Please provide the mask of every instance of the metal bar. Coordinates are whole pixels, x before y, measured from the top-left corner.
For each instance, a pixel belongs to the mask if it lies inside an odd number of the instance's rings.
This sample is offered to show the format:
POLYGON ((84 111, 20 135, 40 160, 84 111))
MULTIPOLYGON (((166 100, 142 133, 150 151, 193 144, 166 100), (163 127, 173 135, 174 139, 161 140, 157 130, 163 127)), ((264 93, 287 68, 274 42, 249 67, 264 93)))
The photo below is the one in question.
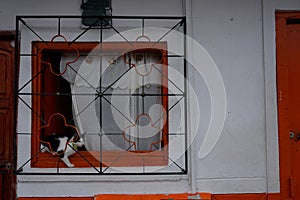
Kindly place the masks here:
POLYGON ((27 95, 34 96, 72 96, 70 95, 75 96, 89 96, 87 95, 93 96, 96 94, 94 93, 81 93, 77 94, 67 93, 19 93, 20 97, 21 95, 25 96, 29 96, 27 95))
POLYGON ((34 56, 38 56, 38 54, 32 54, 28 53, 28 54, 24 53, 22 53, 18 55, 22 57, 23 55, 23 57, 30 56, 30 57, 34 56))
POLYGON ((60 35, 61 29, 61 18, 59 16, 58 21, 58 35, 60 35))
POLYGON ((117 33, 129 44, 133 47, 133 44, 125 37, 113 26, 108 22, 104 19, 104 21, 108 24, 109 24, 110 27, 117 33))
POLYGON ((180 135, 184 136, 187 134, 185 133, 170 133, 167 135, 180 136, 180 135))
MULTIPOLYGON (((121 156, 119 155, 122 153, 119 153, 119 154, 115 160, 108 166, 107 166, 103 172, 103 173, 109 169, 115 162, 119 160, 121 156)), ((132 143, 132 145, 128 147, 125 151, 127 151, 133 147, 134 146, 132 143)))
POLYGON ((142 36, 144 36, 144 29, 145 23, 145 19, 143 17, 142 22, 142 36))
POLYGON ((178 172, 157 172, 139 173, 141 172, 134 173, 130 172, 126 173, 89 173, 84 173, 80 172, 76 173, 72 172, 73 173, 65 173, 65 172, 57 174, 58 173, 50 173, 32 172, 23 172, 25 173, 19 172, 17 170, 16 174, 19 175, 62 175, 60 176, 69 175, 73 175, 71 176, 78 175, 87 175, 85 176, 96 175, 101 176, 105 175, 120 176, 137 175, 164 175, 162 176, 171 175, 179 175, 186 174, 186 171, 178 172))
POLYGON ((153 94, 149 93, 141 94, 134 94, 136 93, 130 94, 115 94, 107 93, 100 95, 98 94, 100 93, 78 93, 80 94, 74 93, 76 94, 68 93, 34 93, 26 92, 22 93, 22 92, 17 94, 25 96, 72 96, 86 96, 90 95, 92 96, 96 95, 103 96, 133 96, 148 97, 146 96, 153 97, 158 97, 167 96, 172 97, 176 96, 181 97, 185 95, 183 94, 153 94))
POLYGON ((175 107, 184 97, 183 97, 181 98, 172 106, 167 110, 167 112, 162 115, 158 120, 153 123, 153 125, 154 125, 160 121, 161 119, 167 115, 168 118, 168 115, 169 111, 175 107))
MULTIPOLYGON (((115 133, 111 132, 107 132, 102 134, 96 133, 88 133, 86 134, 91 135, 106 136, 122 136, 122 133, 115 133)), ((184 135, 187 133, 175 133, 169 132, 168 135, 184 135)), ((31 135, 31 133, 29 133, 23 132, 25 133, 19 132, 18 135, 31 135)))
POLYGON ((48 66, 47 64, 47 67, 45 67, 35 75, 27 82, 17 91, 20 92, 22 90, 29 84, 38 76, 45 71, 46 68, 47 70, 48 66))
POLYGON ((153 144, 153 146, 157 148, 158 151, 160 148, 161 147, 157 146, 157 144, 153 144))
MULTIPOLYGON (((104 136, 109 135, 122 136, 122 133, 118 133, 109 132, 101 134, 104 136)), ((173 132, 169 132, 169 135, 184 135, 187 133, 178 133, 174 132, 173 134, 173 132)), ((94 133, 89 133, 89 135, 100 135, 96 133, 92 134, 94 133)), ((23 133, 26 134, 28 133, 23 133)), ((29 132, 28 134, 30 134, 29 132)))
POLYGON ((41 120, 44 124, 48 124, 47 123, 37 112, 32 109, 30 105, 26 104, 28 103, 26 102, 19 96, 18 95, 18 99, 20 99, 26 106, 27 107, 41 120))
POLYGON ((67 66, 71 68, 71 70, 73 70, 78 76, 84 80, 84 82, 85 82, 92 88, 96 91, 98 90, 90 83, 79 73, 71 66, 73 65, 68 64, 67 66))
POLYGON ((56 173, 59 174, 59 165, 60 159, 61 158, 57 157, 57 164, 56 171, 57 169, 56 173))
POLYGON ((32 133, 30 132, 17 132, 17 135, 30 135, 31 137, 32 133))
POLYGON ((20 170, 22 171, 23 167, 25 166, 34 158, 40 153, 41 153, 41 151, 45 148, 47 147, 44 147, 41 149, 33 155, 29 158, 31 159, 29 159, 24 163, 22 163, 24 164, 20 166, 22 167, 19 167, 17 171, 21 171, 20 170))
MULTIPOLYGON (((188 99, 187 98, 187 86, 188 82, 187 77, 187 63, 186 59, 184 61, 184 96, 185 100, 184 104, 185 110, 184 114, 185 118, 185 128, 184 132, 186 133, 185 140, 185 169, 187 173, 188 167, 188 150, 187 152, 188 146, 188 141, 187 128, 188 130, 187 123, 187 113, 188 109, 187 104, 188 99)), ((187 37, 186 33, 187 29, 186 24, 186 18, 184 18, 183 21, 184 40, 184 57, 185 59, 186 57, 187 48, 186 41, 186 37, 187 37)))
POLYGON ((111 84, 101 93, 103 94, 109 89, 117 82, 126 74, 131 70, 131 67, 130 67, 121 75, 119 76, 121 77, 119 77, 111 84))
POLYGON ((156 41, 157 42, 152 45, 154 46, 158 43, 166 36, 179 25, 182 24, 182 20, 179 22, 170 29, 168 30, 170 31, 168 31, 156 41))
POLYGON ((113 93, 114 94, 110 93, 106 93, 102 95, 105 96, 142 96, 140 97, 145 96, 184 96, 184 94, 164 94, 160 93, 156 94, 152 93, 136 94, 137 93, 129 94, 125 94, 115 93, 117 94, 113 93))
MULTIPOLYGON (((101 54, 100 65, 100 70, 99 74, 100 80, 99 79, 100 85, 99 90, 100 88, 100 93, 102 94, 101 90, 102 90, 102 57, 102 52, 103 48, 102 44, 103 36, 103 30, 102 28, 103 24, 103 20, 101 17, 101 21, 100 23, 101 27, 100 32, 100 50, 101 54)), ((102 144, 103 140, 102 136, 104 135, 100 134, 100 142, 99 140, 100 146, 100 160, 99 158, 100 166, 100 173, 103 173, 103 163, 102 165, 103 157, 102 155, 103 151, 102 144)), ((103 118, 102 113, 102 96, 100 96, 99 116, 100 120, 99 118, 100 133, 102 130, 102 116, 103 118)))
POLYGON ((128 116, 126 116, 116 107, 108 100, 104 97, 102 98, 106 101, 117 111, 128 121, 133 125, 135 124, 135 123, 131 121, 131 120, 126 117, 128 116))
POLYGON ((16 172, 17 170, 17 148, 18 134, 17 136, 18 131, 17 126, 18 100, 18 87, 19 67, 19 55, 18 57, 19 51, 19 17, 16 17, 15 25, 16 27, 15 43, 14 59, 14 83, 13 87, 14 91, 13 102, 14 107, 13 108, 13 116, 14 114, 13 121, 13 156, 12 160, 13 164, 13 171, 16 172))
POLYGON ((170 80, 168 76, 167 76, 162 72, 154 65, 153 64, 154 69, 155 69, 159 72, 160 72, 161 75, 168 79, 168 82, 169 80, 172 84, 173 85, 181 92, 184 94, 184 92, 171 80, 170 80))
MULTIPOLYGON (((142 113, 145 114, 145 107, 144 109, 145 105, 145 99, 146 95, 145 90, 144 86, 145 88, 144 83, 144 75, 142 78, 142 95, 141 93, 142 101, 142 113)), ((144 57, 145 59, 145 56, 144 57)))
POLYGON ((93 103, 98 99, 98 96, 96 96, 87 106, 83 108, 80 112, 67 122, 67 124, 68 124, 73 121, 75 121, 76 118, 83 112, 93 103))
MULTIPOLYGON (((92 51, 92 52, 87 53, 85 52, 79 52, 79 55, 82 56, 98 56, 99 54, 100 53, 96 53, 92 51)), ((107 52, 101 52, 102 54, 100 55, 109 56, 120 56, 120 55, 119 53, 107 52)), ((101 45, 101 42, 99 42, 99 45, 101 45)))
POLYGON ((184 169, 175 162, 174 160, 169 157, 169 160, 171 160, 171 162, 175 164, 182 172, 185 172, 185 169, 184 169))
MULTIPOLYGON (((99 83, 100 81, 99 85, 100 91, 101 93, 102 83, 102 66, 103 68, 102 63, 102 59, 103 47, 102 43, 103 45, 102 41, 103 43, 103 29, 101 28, 100 31, 100 49, 101 55, 100 59, 101 57, 100 64, 100 69, 99 76, 100 78, 99 83)), ((103 26, 103 22, 102 17, 100 23, 101 27, 102 27, 103 26)))
POLYGON ((165 57, 174 58, 172 57, 178 58, 176 57, 183 58, 184 58, 184 55, 171 55, 167 54, 169 55, 165 55, 165 57))
POLYGON ((81 158, 82 158, 93 168, 99 173, 101 172, 87 159, 79 152, 81 151, 76 150, 73 146, 68 143, 68 146, 72 148, 75 152, 79 154, 81 158))
MULTIPOLYGON (((69 46, 75 42, 77 40, 89 30, 96 24, 98 23, 101 18, 97 18, 99 19, 97 20, 91 25, 81 33, 74 39, 69 43, 69 46)), ((95 18, 97 17, 92 17, 95 18)))
MULTIPOLYGON (((98 15, 100 16, 94 15, 96 16, 84 16, 84 18, 101 18, 106 19, 104 18, 111 19, 149 19, 161 19, 174 20, 183 19, 186 17, 174 16, 108 16, 98 15)), ((35 19, 40 18, 83 18, 82 15, 18 15, 17 18, 22 18, 27 19, 31 18, 35 19)))
MULTIPOLYGON (((100 142, 99 140, 100 146, 100 156, 99 154, 100 160, 99 158, 100 169, 99 173, 103 173, 103 155, 102 157, 103 150, 102 146, 103 138, 102 140, 103 135, 101 133, 100 138, 100 142)), ((101 123, 99 122, 101 125, 102 123, 102 112, 100 113, 101 117, 101 123)), ((100 131, 102 130, 102 126, 99 127, 101 128, 100 131)), ((101 103, 99 104, 102 104, 102 100, 100 100, 101 103)), ((103 107, 101 106, 100 106, 101 108, 103 107)))
POLYGON ((47 42, 44 41, 46 40, 42 40, 44 39, 38 35, 32 28, 28 26, 26 22, 22 19, 20 19, 20 23, 21 22, 35 35, 41 40, 46 43, 47 46, 49 46, 47 42))

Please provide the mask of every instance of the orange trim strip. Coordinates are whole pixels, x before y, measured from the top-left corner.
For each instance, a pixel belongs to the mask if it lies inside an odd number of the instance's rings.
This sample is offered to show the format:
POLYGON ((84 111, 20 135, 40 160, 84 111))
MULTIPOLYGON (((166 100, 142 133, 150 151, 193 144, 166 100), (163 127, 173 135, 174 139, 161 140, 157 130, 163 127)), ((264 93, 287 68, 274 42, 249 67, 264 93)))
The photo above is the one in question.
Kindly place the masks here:
POLYGON ((196 193, 194 194, 183 193, 179 194, 136 194, 132 195, 128 194, 100 194, 95 196, 94 200, 159 200, 178 199, 183 199, 181 200, 190 199, 196 199, 211 200, 211 194, 207 193, 196 193))
POLYGON ((212 196, 211 200, 280 200, 280 193, 273 193, 271 194, 220 194, 212 195, 212 196))
POLYGON ((18 198, 18 200, 94 200, 94 198, 92 197, 22 197, 18 198))
POLYGON ((189 199, 216 200, 280 200, 280 193, 274 193, 266 194, 262 193, 254 194, 216 194, 212 195, 208 193, 199 193, 193 194, 183 193, 181 194, 136 194, 132 195, 126 194, 100 194, 93 197, 28 197, 18 198, 18 200, 80 200, 135 200, 157 200, 178 199, 185 200, 189 199))

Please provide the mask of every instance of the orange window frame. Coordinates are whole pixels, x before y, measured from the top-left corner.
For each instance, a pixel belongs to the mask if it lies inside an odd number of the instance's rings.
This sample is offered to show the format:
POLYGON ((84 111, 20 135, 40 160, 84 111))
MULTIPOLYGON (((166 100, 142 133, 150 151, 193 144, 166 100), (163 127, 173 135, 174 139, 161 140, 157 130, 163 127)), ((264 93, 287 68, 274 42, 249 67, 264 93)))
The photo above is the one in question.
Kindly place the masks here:
MULTIPOLYGON (((69 42, 47 42, 33 41, 32 44, 32 56, 32 80, 32 108, 34 112, 32 112, 32 123, 31 127, 32 131, 31 144, 31 152, 32 158, 31 163, 31 167, 38 168, 54 168, 59 167, 63 168, 67 166, 55 156, 49 153, 40 153, 40 141, 39 141, 41 129, 44 125, 39 117, 39 116, 43 116, 42 103, 42 99, 41 95, 34 95, 42 93, 43 78, 37 74, 39 74, 43 67, 42 58, 43 54, 42 50, 47 49, 52 51, 67 52, 73 51, 75 49, 80 53, 88 53, 97 48, 101 48, 101 51, 106 52, 118 53, 120 55, 132 51, 145 50, 150 52, 153 50, 159 50, 162 54, 162 58, 161 62, 164 66, 168 66, 167 51, 167 42, 161 42, 157 43, 149 42, 132 42, 133 47, 125 42, 105 42, 100 44, 99 42, 75 42, 69 45, 69 42)), ((168 164, 168 117, 165 115, 163 120, 166 122, 162 130, 162 141, 161 141, 163 148, 159 150, 150 152, 144 151, 123 151, 113 150, 107 151, 103 150, 101 154, 102 161, 101 166, 105 167, 111 165, 115 167, 134 166, 164 166, 168 164)), ((77 167, 100 167, 100 161, 96 158, 100 157, 100 151, 80 151, 80 155, 77 153, 73 155, 68 159, 77 167)), ((167 67, 162 67, 162 86, 162 94, 168 94, 168 88, 166 87, 168 83, 168 71, 167 67)), ((162 106, 168 111, 168 95, 162 95, 162 106)))

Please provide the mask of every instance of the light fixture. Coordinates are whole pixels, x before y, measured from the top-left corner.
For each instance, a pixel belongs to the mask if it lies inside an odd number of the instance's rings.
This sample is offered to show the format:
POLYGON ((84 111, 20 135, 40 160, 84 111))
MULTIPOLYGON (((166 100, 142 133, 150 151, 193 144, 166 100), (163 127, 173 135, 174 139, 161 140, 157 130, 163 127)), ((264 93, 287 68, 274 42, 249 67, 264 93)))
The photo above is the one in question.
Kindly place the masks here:
POLYGON ((112 22, 111 18, 103 18, 103 20, 100 19, 99 16, 111 16, 112 14, 111 0, 82 0, 81 8, 82 10, 82 17, 83 15, 82 21, 82 25, 91 27, 96 28, 94 27, 104 28, 108 28, 111 26, 111 22, 112 22), (91 18, 91 16, 94 16, 98 18, 91 18))

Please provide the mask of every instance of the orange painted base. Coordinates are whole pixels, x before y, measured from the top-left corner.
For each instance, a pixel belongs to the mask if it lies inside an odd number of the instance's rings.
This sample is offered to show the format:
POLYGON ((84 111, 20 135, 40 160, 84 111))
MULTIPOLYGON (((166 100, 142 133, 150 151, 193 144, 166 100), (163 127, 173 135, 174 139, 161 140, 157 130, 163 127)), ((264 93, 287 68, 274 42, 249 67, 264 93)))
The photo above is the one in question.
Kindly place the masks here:
POLYGON ((186 200, 190 199, 213 200, 280 200, 280 193, 264 194, 216 194, 212 195, 208 193, 200 193, 192 194, 185 193, 181 194, 146 194, 148 195, 142 194, 131 195, 121 194, 100 194, 93 197, 37 197, 21 197, 17 200, 162 200, 175 199, 186 200))
POLYGON ((94 197, 21 197, 19 198, 17 199, 19 200, 94 200, 94 197))
POLYGON ((211 200, 280 200, 280 195, 279 193, 276 193, 272 194, 220 194, 212 195, 212 196, 211 200))
POLYGON ((127 195, 123 194, 117 195, 107 195, 109 194, 96 195, 94 200, 138 200, 160 200, 179 199, 183 199, 181 200, 188 199, 196 199, 211 200, 211 194, 206 193, 202 193, 190 194, 185 193, 181 194, 156 194, 136 195, 127 195))

